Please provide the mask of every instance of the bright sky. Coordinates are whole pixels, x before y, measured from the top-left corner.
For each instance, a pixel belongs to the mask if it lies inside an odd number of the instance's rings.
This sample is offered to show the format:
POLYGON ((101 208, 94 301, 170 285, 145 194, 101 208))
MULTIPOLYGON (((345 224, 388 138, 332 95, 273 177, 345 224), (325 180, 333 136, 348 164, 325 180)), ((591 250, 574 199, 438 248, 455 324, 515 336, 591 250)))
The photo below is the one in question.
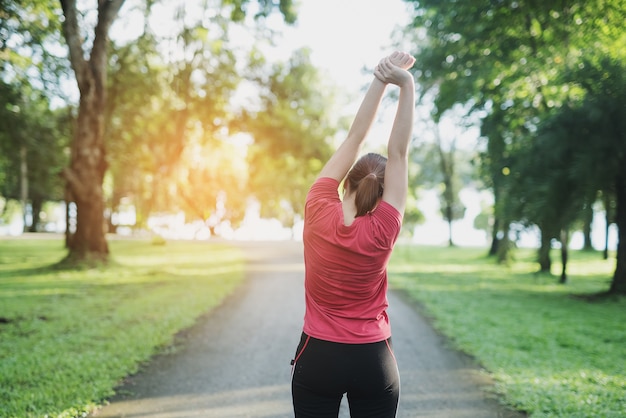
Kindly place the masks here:
MULTIPOLYGON (((280 25, 281 33, 276 39, 278 59, 287 60, 292 50, 304 47, 310 48, 312 64, 330 77, 331 84, 344 88, 346 104, 345 113, 349 115, 355 113, 363 96, 363 88, 371 81, 372 73, 365 73, 364 69, 372 70, 380 59, 394 51, 392 33, 396 27, 405 27, 409 20, 407 5, 403 0, 293 0, 298 2, 298 22, 293 26, 280 25)), ((377 146, 385 142, 391 127, 394 108, 381 108, 378 118, 370 134, 370 139, 366 144, 377 146)), ((281 18, 277 15, 273 17, 277 21, 281 18)))
MULTIPOLYGON (((312 50, 312 63, 319 68, 327 69, 337 82, 351 88, 360 86, 364 82, 360 72, 363 66, 373 68, 382 57, 392 52, 391 34, 396 25, 405 26, 408 22, 407 4, 402 0, 293 0, 297 9, 297 23, 292 26, 285 25, 280 14, 277 10, 269 17, 268 24, 279 31, 275 40, 277 46, 277 57, 285 61, 295 49, 306 46, 312 50)), ((138 36, 142 29, 141 12, 136 0, 131 0, 126 2, 111 30, 111 37, 127 36, 131 38, 138 36)), ((177 0, 154 4, 151 24, 161 32, 174 30, 172 15, 183 0, 177 0)), ((190 20, 198 17, 193 11, 198 5, 194 2, 184 1, 190 20)))
POLYGON ((408 22, 407 4, 401 0, 299 0, 298 19, 296 26, 284 28, 284 36, 277 42, 287 51, 306 46, 311 47, 313 64, 329 72, 339 85, 358 90, 363 84, 369 82, 369 76, 362 76, 362 67, 373 68, 383 56, 387 55, 393 51, 391 36, 392 32, 397 25, 405 26, 408 22))

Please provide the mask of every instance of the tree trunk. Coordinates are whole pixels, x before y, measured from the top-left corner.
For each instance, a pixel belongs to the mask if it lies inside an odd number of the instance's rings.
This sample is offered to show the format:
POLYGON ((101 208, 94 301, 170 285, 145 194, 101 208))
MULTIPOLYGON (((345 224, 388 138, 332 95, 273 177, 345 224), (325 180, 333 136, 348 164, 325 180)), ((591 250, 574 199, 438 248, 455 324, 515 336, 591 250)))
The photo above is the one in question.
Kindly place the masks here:
POLYGON ((567 282, 567 273, 568 251, 569 231, 564 228, 561 232, 560 242, 561 240, 561 252, 562 270, 560 279, 559 283, 564 284, 567 282))
POLYGON ((449 248, 454 246, 453 239, 453 230, 452 226, 453 212, 450 202, 447 202, 446 213, 447 220, 449 233, 449 239, 448 244, 449 248))
POLYGON ((65 194, 64 198, 65 202, 65 223, 66 227, 65 234, 65 248, 68 249, 71 247, 71 243, 74 231, 71 230, 71 219, 70 204, 72 203, 71 194, 67 185, 66 184, 65 190, 65 194))
POLYGON ((604 238, 605 238, 604 244, 603 255, 603 259, 606 260, 608 259, 609 234, 609 230, 611 222, 610 203, 610 199, 608 193, 604 193, 604 197, 605 217, 605 234, 604 238))
POLYGON ((108 215, 106 218, 107 232, 115 234, 117 231, 118 224, 113 224, 113 215, 119 211, 120 203, 123 195, 117 191, 116 185, 114 183, 113 187, 113 191, 112 196, 109 203, 108 211, 108 215))
POLYGON ((490 256, 494 256, 498 254, 498 248, 500 240, 499 241, 498 234, 500 225, 499 219, 495 216, 492 232, 492 239, 491 244, 488 255, 490 256))
POLYGON ((103 86, 99 86, 95 77, 88 77, 90 94, 81 94, 80 104, 76 132, 71 145, 71 158, 70 167, 64 171, 65 177, 77 207, 76 230, 69 245, 70 259, 79 260, 95 258, 99 260, 106 261, 108 253, 108 247, 105 237, 103 180, 106 169, 102 114, 104 99, 104 91, 103 86))
POLYGON ((540 272, 545 273, 550 273, 551 269, 551 260, 550 256, 551 244, 552 237, 546 232, 544 228, 541 228, 541 240, 540 247, 538 251, 538 262, 540 266, 540 272))
POLYGON ((593 206, 590 202, 585 206, 584 213, 583 236, 584 241, 583 242, 583 250, 590 251, 594 250, 591 237, 592 232, 593 214, 593 206))
POLYGON ((71 157, 70 166, 63 171, 71 195, 77 207, 77 222, 76 231, 68 242, 69 253, 67 258, 75 261, 90 260, 106 261, 109 252, 105 234, 103 179, 107 166, 105 158, 104 135, 105 94, 107 62, 107 43, 108 31, 124 0, 98 1, 98 19, 94 32, 93 45, 89 55, 83 49, 83 38, 79 27, 76 0, 61 0, 64 15, 63 32, 69 49, 70 61, 75 74, 80 96, 77 124, 71 146, 71 157))
POLYGON ((453 142, 448 153, 445 152, 442 145, 439 128, 438 130, 437 128, 435 137, 437 145, 437 149, 439 156, 439 160, 441 172, 443 179, 444 189, 442 195, 445 206, 443 213, 448 224, 449 236, 448 244, 450 248, 454 246, 452 232, 452 223, 454 219, 454 202, 455 204, 453 185, 453 179, 455 171, 454 156, 455 147, 453 142))
POLYGON ((501 216, 499 216, 498 208, 501 194, 498 185, 498 177, 494 175, 493 179, 493 183, 494 183, 492 191, 493 191, 494 201, 493 207, 494 211, 494 220, 492 232, 492 239, 491 244, 488 255, 491 256, 497 256, 499 252, 500 240, 498 235, 503 225, 501 221, 501 216))
POLYGON ((40 215, 43 205, 43 199, 39 197, 31 199, 31 211, 32 221, 30 227, 28 228, 28 232, 38 232, 39 228, 40 219, 40 215))
POLYGON ((618 230, 617 257, 616 267, 610 289, 610 293, 626 295, 626 177, 622 176, 618 176, 616 183, 616 209, 615 220, 618 230))
POLYGON ((510 229, 510 222, 503 222, 502 235, 499 239, 497 251, 497 257, 498 263, 505 264, 511 263, 512 257, 512 252, 513 243, 509 237, 510 229))
POLYGON ((28 196, 29 192, 28 187, 28 173, 27 154, 27 150, 25 146, 20 147, 20 198, 22 206, 23 232, 28 232, 28 223, 27 214, 28 196))

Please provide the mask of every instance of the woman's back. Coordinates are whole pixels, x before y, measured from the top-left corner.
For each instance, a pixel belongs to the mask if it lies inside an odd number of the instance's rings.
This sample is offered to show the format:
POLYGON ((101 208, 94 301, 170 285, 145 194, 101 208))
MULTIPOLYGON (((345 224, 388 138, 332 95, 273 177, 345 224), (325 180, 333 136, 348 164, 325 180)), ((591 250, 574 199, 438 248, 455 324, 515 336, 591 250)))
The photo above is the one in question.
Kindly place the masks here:
POLYGON ((378 341, 389 338, 390 332, 386 309, 388 305, 386 297, 387 279, 386 267, 401 226, 401 214, 385 202, 381 202, 371 213, 358 217, 348 226, 344 224, 336 179, 320 178, 313 186, 308 194, 305 212, 304 243, 306 306, 304 331, 314 337, 331 341, 349 343, 364 343, 378 341))

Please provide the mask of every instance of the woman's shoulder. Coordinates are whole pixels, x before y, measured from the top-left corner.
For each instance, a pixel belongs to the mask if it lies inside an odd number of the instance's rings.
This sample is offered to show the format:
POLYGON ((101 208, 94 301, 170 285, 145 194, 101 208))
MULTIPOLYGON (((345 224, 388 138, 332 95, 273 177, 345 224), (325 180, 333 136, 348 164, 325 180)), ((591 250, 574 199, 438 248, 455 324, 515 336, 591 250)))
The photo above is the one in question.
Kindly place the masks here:
POLYGON ((339 200, 339 191, 338 193, 339 182, 333 178, 327 177, 320 177, 313 183, 307 195, 307 202, 320 199, 328 198, 335 199, 339 200))
POLYGON ((329 177, 318 177, 314 182, 312 185, 312 189, 314 187, 329 187, 338 188, 339 186, 339 181, 333 178, 329 177))
POLYGON ((386 248, 391 248, 399 235, 402 225, 402 215, 397 209, 387 202, 381 201, 370 215, 371 222, 370 223, 372 230, 373 237, 379 246, 386 248))
POLYGON ((374 214, 378 214, 386 216, 390 216, 401 220, 403 218, 403 214, 396 208, 391 204, 382 199, 372 213, 374 214))

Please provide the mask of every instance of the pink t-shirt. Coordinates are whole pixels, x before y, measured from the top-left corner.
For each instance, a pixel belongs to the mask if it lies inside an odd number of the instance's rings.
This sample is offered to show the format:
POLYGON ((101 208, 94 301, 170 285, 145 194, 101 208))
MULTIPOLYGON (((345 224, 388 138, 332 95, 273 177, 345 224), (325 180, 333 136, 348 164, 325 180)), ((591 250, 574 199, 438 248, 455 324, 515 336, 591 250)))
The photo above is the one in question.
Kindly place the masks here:
POLYGON ((387 264, 401 228, 402 216, 393 206, 382 200, 370 214, 356 218, 349 227, 344 224, 342 205, 338 190, 339 183, 331 178, 319 178, 313 185, 307 195, 304 226, 305 298, 306 307, 303 332, 315 338, 342 343, 369 343, 385 340, 392 335, 386 310, 388 306, 387 295, 387 264))

